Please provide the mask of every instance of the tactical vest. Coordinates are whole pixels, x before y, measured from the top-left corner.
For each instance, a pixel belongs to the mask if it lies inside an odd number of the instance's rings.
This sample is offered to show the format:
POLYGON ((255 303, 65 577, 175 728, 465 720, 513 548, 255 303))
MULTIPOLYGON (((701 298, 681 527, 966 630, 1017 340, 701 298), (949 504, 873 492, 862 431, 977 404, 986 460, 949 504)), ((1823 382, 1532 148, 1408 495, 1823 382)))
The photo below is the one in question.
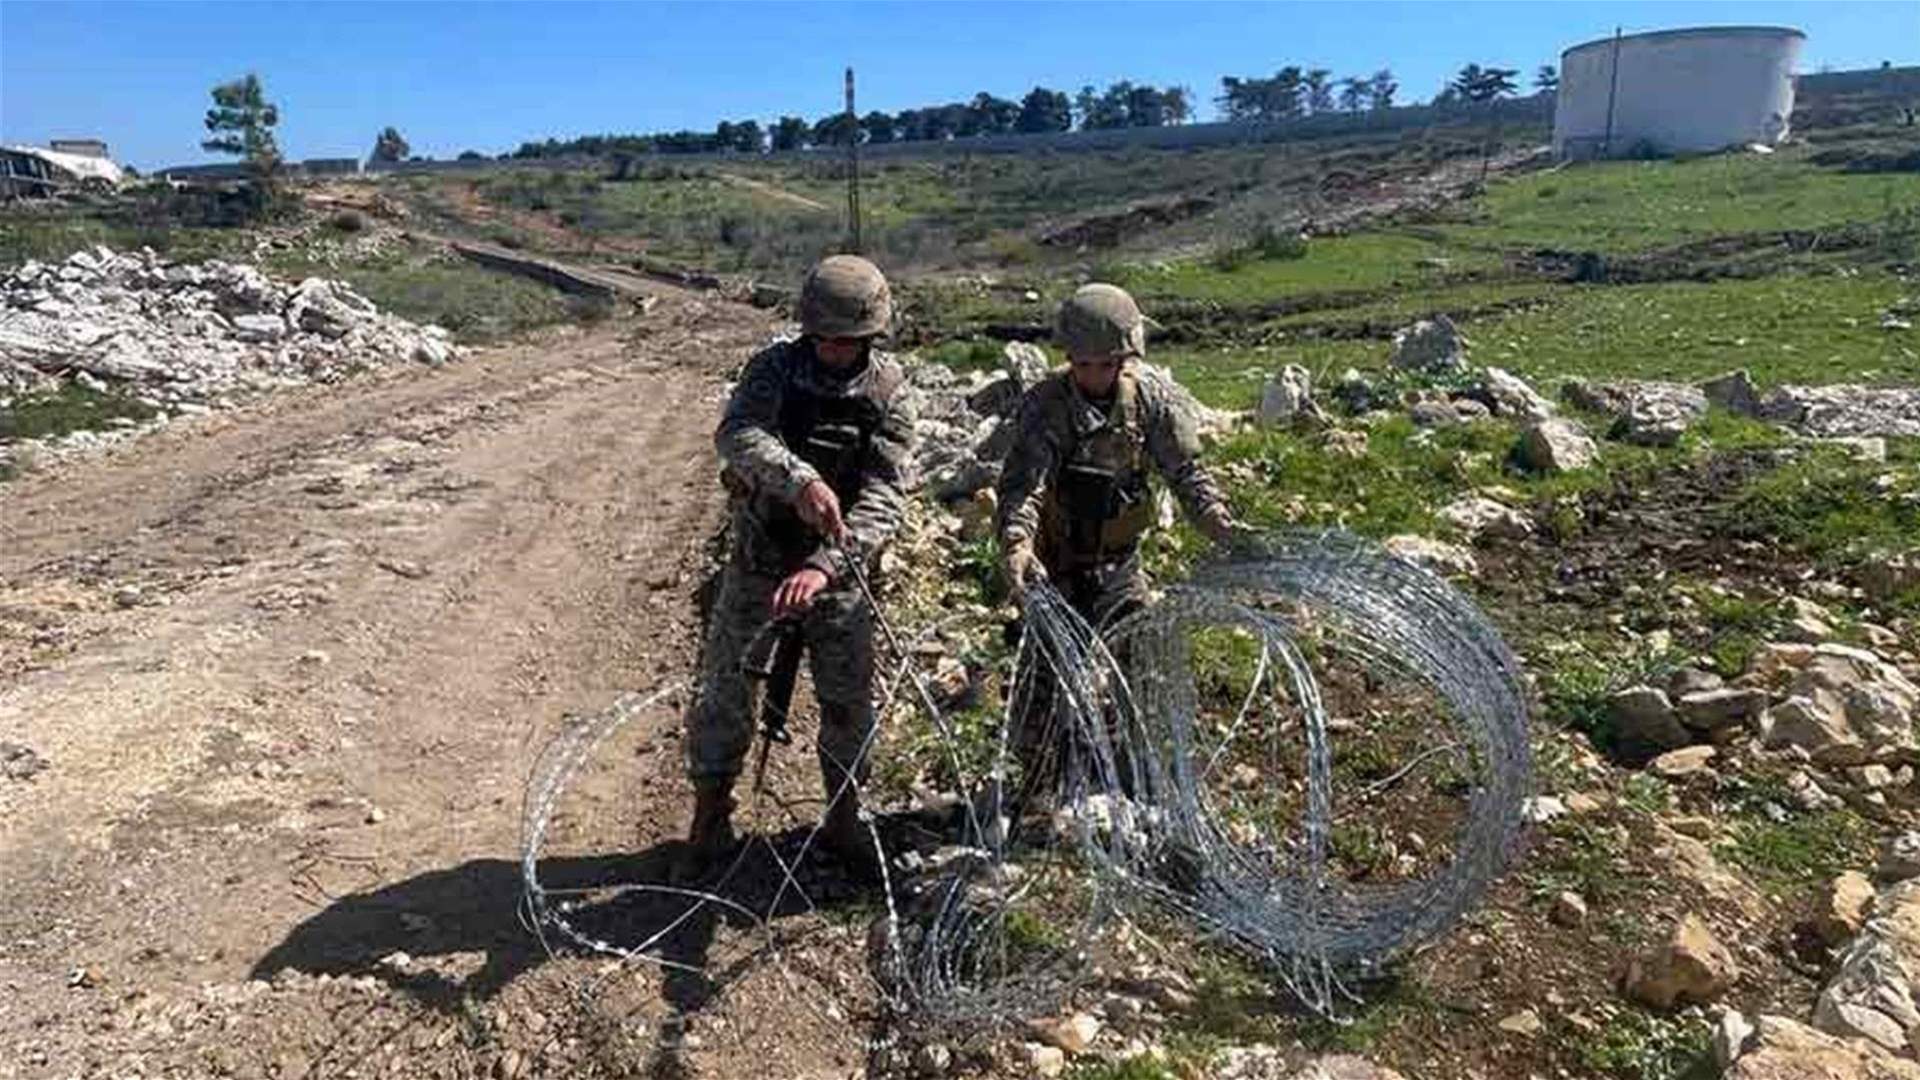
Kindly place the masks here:
POLYGON ((1121 372, 1105 426, 1076 439, 1055 465, 1041 509, 1041 528, 1057 564, 1074 567, 1091 566, 1127 556, 1156 519, 1148 477, 1144 407, 1134 372, 1121 372))
MULTIPOLYGON (((836 495, 844 516, 864 490, 870 451, 884 420, 882 405, 897 388, 898 379, 889 379, 883 371, 871 376, 870 392, 847 395, 823 395, 801 386, 789 385, 784 392, 778 419, 778 434, 787 449, 813 467, 836 495)), ((788 565, 796 565, 812 553, 821 540, 787 503, 774 503, 768 510, 763 526, 788 565)))

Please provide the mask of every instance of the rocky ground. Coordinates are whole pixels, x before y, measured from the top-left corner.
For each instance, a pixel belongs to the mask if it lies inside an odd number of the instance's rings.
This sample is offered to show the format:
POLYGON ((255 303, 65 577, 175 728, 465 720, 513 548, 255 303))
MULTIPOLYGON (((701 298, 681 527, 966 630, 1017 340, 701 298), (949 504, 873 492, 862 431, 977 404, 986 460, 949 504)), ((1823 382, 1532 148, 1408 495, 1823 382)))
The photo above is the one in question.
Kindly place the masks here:
MULTIPOLYGON (((618 690, 671 683, 695 668, 700 597, 720 516, 708 435, 735 365, 776 326, 754 309, 666 289, 644 314, 464 356, 328 281, 277 282, 245 267, 92 252, 0 282, 0 360, 9 398, 74 384, 130 394, 177 420, 75 455, 50 454, 0 494, 0 987, 0 1076, 1005 1075, 1288 1077, 1675 1075, 1620 1062, 1661 1049, 1619 1032, 1703 1032, 1732 1077, 1913 1076, 1920 1029, 1920 801, 1914 798, 1920 635, 1894 602, 1920 586, 1920 563, 1891 557, 1841 571, 1713 533, 1705 513, 1748 468, 1730 454, 1582 496, 1583 530, 1562 537, 1542 507, 1490 488, 1441 509, 1453 540, 1407 533, 1387 543, 1460 578, 1487 607, 1552 698, 1556 634, 1617 617, 1623 644, 1670 660, 1590 691, 1591 732, 1541 724, 1534 843, 1480 913, 1409 965, 1348 1028, 1328 1031, 1215 960, 1116 943, 1078 995, 980 1040, 897 1040, 881 1014, 864 958, 875 903, 810 865, 800 872, 819 905, 762 927, 705 917, 674 934, 665 957, 703 972, 544 950, 516 919, 521 782, 562 715, 604 708, 618 690), (1650 620, 1654 581, 1683 570, 1786 610, 1737 671, 1713 671, 1711 633, 1685 609, 1650 620), (1751 859, 1759 836, 1795 843, 1826 822, 1846 831, 1843 868, 1786 886, 1751 859), (1382 1014, 1401 1017, 1387 1042, 1362 1037, 1382 1014)), ((1911 389, 1760 387, 1738 373, 1703 385, 1575 383, 1548 395, 1500 369, 1476 367, 1456 330, 1439 320, 1406 328, 1389 373, 1316 387, 1302 368, 1276 372, 1255 413, 1202 415, 1209 439, 1264 425, 1314 433, 1335 456, 1369 454, 1368 429, 1405 416, 1429 433, 1495 418, 1521 426, 1518 466, 1537 475, 1579 475, 1607 444, 1671 446, 1720 408, 1783 429, 1798 447, 1820 439, 1879 463, 1920 413, 1911 389)), ((974 563, 1019 392, 1045 374, 1046 354, 1016 343, 992 373, 913 366, 928 498, 892 564, 903 622, 967 617, 982 635, 998 625, 974 563)), ((584 884, 657 872, 685 824, 676 697, 603 749, 558 817, 543 881, 584 884)), ((780 835, 812 817, 812 754, 803 745, 775 756, 750 825, 780 835)), ((994 662, 958 638, 923 657, 944 700, 966 700, 994 662)), ((912 760, 912 718, 899 716, 886 755, 912 760)))

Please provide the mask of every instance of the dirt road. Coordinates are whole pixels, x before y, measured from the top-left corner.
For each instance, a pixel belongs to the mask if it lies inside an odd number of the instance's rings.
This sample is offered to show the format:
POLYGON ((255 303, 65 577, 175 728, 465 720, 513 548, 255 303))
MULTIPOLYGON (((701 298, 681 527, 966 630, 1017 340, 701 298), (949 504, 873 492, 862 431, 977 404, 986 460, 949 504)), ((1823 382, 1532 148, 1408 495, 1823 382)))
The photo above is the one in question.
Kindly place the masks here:
MULTIPOLYGON (((711 985, 584 957, 551 961, 515 919, 520 790, 536 751, 568 711, 603 708, 617 691, 684 677, 696 657, 694 594, 721 511, 709 439, 727 375, 773 327, 750 309, 674 293, 643 318, 487 352, 445 369, 296 392, 254 408, 184 423, 105 458, 0 486, 0 741, 26 745, 47 767, 0 786, 0 1076, 308 1076, 737 1075, 744 1059, 765 1075, 844 1075, 859 1065, 862 1034, 843 1014, 795 1009, 792 970, 739 979, 727 1009, 681 1023, 710 997, 711 985)), ((675 715, 648 717, 594 771, 584 810, 564 818, 555 875, 587 876, 654 857, 685 822, 675 715)))

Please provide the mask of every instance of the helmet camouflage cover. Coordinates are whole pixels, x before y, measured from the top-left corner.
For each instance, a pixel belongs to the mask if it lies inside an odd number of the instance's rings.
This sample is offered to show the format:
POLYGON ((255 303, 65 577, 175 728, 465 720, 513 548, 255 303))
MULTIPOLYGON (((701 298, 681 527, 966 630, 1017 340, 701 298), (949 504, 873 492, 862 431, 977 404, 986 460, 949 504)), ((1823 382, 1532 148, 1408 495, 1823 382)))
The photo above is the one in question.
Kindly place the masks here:
POLYGON ((892 311, 890 288, 882 272, 867 259, 851 255, 834 255, 820 261, 808 272, 802 287, 799 302, 799 319, 804 333, 824 337, 871 337, 886 333, 891 323, 892 311))
POLYGON ((1109 284, 1091 283, 1081 287, 1062 305, 1057 319, 1056 338, 1070 355, 1111 355, 1144 357, 1146 319, 1131 296, 1123 289, 1109 284))

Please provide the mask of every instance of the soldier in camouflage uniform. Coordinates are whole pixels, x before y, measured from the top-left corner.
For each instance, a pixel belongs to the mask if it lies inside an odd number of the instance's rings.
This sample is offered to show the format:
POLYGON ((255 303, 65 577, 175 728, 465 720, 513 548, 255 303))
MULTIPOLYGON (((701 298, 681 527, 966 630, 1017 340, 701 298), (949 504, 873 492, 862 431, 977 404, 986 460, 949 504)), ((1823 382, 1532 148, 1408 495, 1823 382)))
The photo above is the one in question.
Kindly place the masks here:
POLYGON ((1215 541, 1225 540, 1233 521, 1221 489, 1200 463, 1193 399, 1177 384, 1132 362, 1145 357, 1145 318, 1127 292, 1109 284, 1088 284, 1062 304, 1055 335, 1068 354, 1069 364, 1028 391, 1020 404, 1016 437, 998 484, 998 534, 1010 577, 1017 590, 1046 577, 1094 627, 1108 625, 1142 606, 1148 591, 1138 558, 1139 542, 1156 518, 1149 474, 1156 471, 1170 486, 1198 528, 1215 541))
POLYGON ((688 718, 688 769, 697 795, 690 840, 694 864, 707 865, 734 846, 732 790, 754 735, 744 658, 772 619, 793 619, 806 646, 820 715, 819 757, 830 805, 821 831, 826 844, 857 870, 873 869, 877 858, 860 825, 855 791, 844 783, 865 781, 867 743, 874 726, 872 612, 851 577, 850 551, 871 563, 899 525, 909 489, 914 419, 904 399, 902 369, 893 357, 873 347, 892 319, 889 287, 877 267, 855 256, 832 256, 810 270, 800 297, 801 338, 773 344, 748 361, 715 435, 732 501, 732 547, 709 623, 703 686, 688 718))
MULTIPOLYGON (((1101 630, 1145 606, 1150 591, 1139 560, 1139 543, 1157 518, 1149 474, 1157 472, 1172 488, 1189 515, 1211 540, 1223 542, 1234 524, 1222 491, 1200 463, 1194 403, 1186 391, 1157 372, 1142 370, 1146 320, 1128 293, 1110 284, 1088 284, 1063 303, 1054 333, 1068 355, 1069 365, 1031 388, 1020 403, 1015 440, 998 484, 998 533, 1009 576, 1017 593, 1046 578, 1090 625, 1101 630)), ((1021 800, 1044 793, 1056 781, 1058 740, 1066 737, 1043 718, 1051 716, 1052 683, 1042 677, 1014 740, 1027 774, 1021 800)))

